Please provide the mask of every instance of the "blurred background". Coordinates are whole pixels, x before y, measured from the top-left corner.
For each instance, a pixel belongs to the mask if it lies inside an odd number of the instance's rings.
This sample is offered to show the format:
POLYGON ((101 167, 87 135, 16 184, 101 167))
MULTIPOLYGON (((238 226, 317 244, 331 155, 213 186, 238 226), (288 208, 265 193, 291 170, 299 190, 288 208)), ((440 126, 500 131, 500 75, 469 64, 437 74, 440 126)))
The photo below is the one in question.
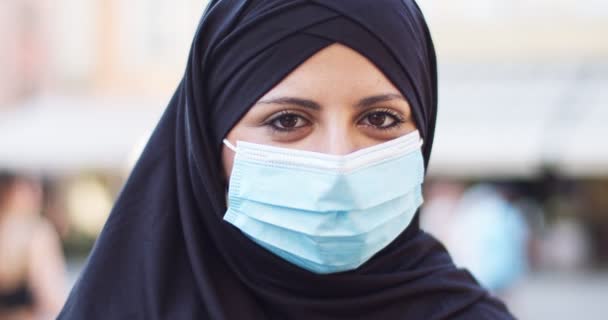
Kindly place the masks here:
MULTIPOLYGON (((439 62, 440 109, 421 225, 442 241, 459 265, 469 268, 482 284, 504 300, 520 319, 604 319, 608 296, 608 79, 608 0, 419 0, 433 35, 439 62)), ((0 5, 0 319, 28 319, 36 315, 52 315, 60 307, 67 292, 75 280, 133 164, 182 76, 192 36, 205 6, 206 0, 1 0, 0 5)))

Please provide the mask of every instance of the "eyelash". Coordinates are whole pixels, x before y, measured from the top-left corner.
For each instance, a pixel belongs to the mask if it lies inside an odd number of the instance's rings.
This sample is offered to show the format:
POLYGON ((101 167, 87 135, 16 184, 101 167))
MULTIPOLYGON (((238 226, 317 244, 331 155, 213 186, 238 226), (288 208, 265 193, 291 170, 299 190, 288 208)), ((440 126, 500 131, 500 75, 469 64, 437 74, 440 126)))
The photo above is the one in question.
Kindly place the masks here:
POLYGON ((264 122, 263 124, 268 127, 274 132, 272 133, 286 133, 294 131, 300 128, 301 127, 291 128, 282 128, 275 125, 274 122, 275 122, 286 116, 295 116, 301 119, 307 123, 311 122, 305 118, 305 117, 298 113, 287 110, 281 110, 283 111, 279 111, 277 115, 272 117, 264 122))
POLYGON ((388 108, 377 108, 367 112, 361 117, 359 121, 373 114, 383 114, 387 115, 392 118, 394 122, 390 125, 385 127, 378 127, 371 125, 365 125, 373 127, 377 130, 389 130, 399 128, 402 124, 406 122, 403 116, 397 112, 392 109, 388 108))
MULTIPOLYGON (((379 108, 368 111, 359 118, 358 122, 373 114, 383 114, 388 115, 395 122, 390 125, 385 127, 379 127, 371 125, 364 125, 366 126, 373 127, 377 130, 387 130, 399 128, 402 124, 406 122, 402 115, 395 111, 389 108, 379 108)), ((263 123, 263 125, 268 126, 273 132, 280 133, 286 133, 294 131, 302 127, 288 128, 281 128, 273 123, 277 121, 286 116, 295 116, 310 124, 310 121, 300 114, 289 110, 283 110, 279 111, 277 115, 272 117, 263 123)))

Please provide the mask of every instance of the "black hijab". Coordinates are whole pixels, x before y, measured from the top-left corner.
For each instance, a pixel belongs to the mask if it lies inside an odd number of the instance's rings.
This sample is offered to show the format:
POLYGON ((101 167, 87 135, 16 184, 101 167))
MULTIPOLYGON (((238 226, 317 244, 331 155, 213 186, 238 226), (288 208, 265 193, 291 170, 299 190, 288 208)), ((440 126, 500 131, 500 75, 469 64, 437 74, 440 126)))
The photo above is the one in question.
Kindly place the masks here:
POLYGON ((255 244, 222 218, 226 210, 225 185, 220 155, 221 140, 255 101, 311 55, 332 43, 339 42, 356 50, 378 66, 408 100, 425 143, 423 152, 427 165, 430 156, 437 106, 437 88, 435 55, 429 32, 418 6, 411 0, 222 0, 210 2, 200 22, 192 44, 184 76, 146 147, 123 189, 81 275, 58 319, 413 319, 512 319, 503 304, 489 296, 466 271, 456 269, 444 248, 434 239, 419 229, 417 219, 392 243, 356 270, 327 275, 318 275, 296 267, 255 244))

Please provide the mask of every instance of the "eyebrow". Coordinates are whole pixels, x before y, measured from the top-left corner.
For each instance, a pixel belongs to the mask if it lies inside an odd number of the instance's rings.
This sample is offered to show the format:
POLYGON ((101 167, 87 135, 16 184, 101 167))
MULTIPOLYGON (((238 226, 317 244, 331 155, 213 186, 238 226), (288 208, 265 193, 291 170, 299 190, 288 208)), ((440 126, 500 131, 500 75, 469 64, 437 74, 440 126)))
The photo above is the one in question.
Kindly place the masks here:
MULTIPOLYGON (((322 106, 313 100, 301 98, 284 96, 275 98, 258 101, 256 104, 272 104, 293 105, 297 105, 306 108, 314 110, 320 110, 322 106)), ((356 108, 363 108, 371 106, 377 103, 384 102, 396 99, 398 99, 408 102, 401 94, 389 93, 387 94, 383 94, 366 97, 360 100, 353 106, 356 108)))

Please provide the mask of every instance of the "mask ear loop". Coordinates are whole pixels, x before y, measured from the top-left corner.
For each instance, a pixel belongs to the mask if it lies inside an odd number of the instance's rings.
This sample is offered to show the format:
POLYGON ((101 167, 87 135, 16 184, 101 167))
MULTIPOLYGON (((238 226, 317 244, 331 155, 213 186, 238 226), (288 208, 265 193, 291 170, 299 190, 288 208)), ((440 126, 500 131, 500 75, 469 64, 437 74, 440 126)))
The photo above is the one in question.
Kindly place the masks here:
POLYGON ((235 146, 228 141, 227 139, 223 139, 223 143, 230 149, 234 152, 236 153, 237 150, 235 146))
MULTIPOLYGON (((232 144, 227 139, 223 139, 223 141, 222 142, 230 149, 234 152, 236 153, 236 147, 232 144)), ((226 200, 226 204, 228 204, 228 200, 229 186, 230 185, 226 184, 225 193, 226 200)))

